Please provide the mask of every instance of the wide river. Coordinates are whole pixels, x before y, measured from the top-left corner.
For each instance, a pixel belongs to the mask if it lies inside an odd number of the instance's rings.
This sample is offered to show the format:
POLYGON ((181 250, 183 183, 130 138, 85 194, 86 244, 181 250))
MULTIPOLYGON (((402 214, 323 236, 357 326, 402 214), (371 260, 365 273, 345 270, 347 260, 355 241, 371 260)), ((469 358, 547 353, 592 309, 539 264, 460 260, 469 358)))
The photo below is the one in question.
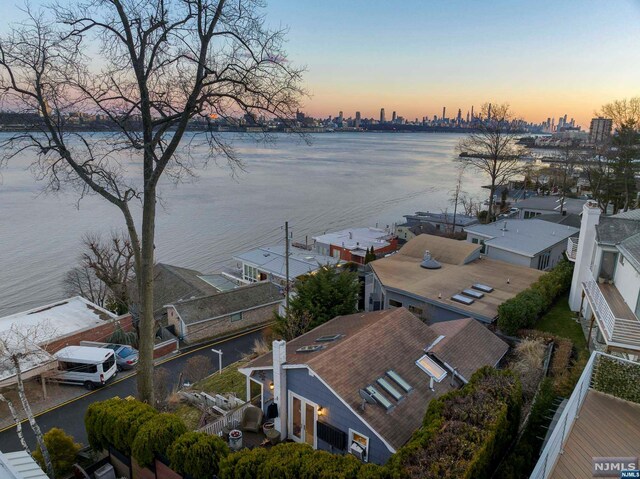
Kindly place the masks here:
MULTIPOLYGON (((294 241, 304 241, 306 237, 347 227, 392 225, 403 220, 402 215, 420 211, 440 211, 452 208, 448 200, 456 181, 455 146, 462 136, 454 134, 335 133, 312 135, 309 144, 296 136, 276 135, 267 144, 248 135, 226 134, 245 164, 245 171, 233 177, 224 161, 213 162, 199 171, 196 179, 177 185, 167 182, 161 185, 162 207, 158 209, 156 250, 157 261, 193 268, 203 272, 211 272, 233 263, 231 255, 255 247, 283 242, 283 221, 289 220, 294 241)), ((87 233, 108 233, 123 226, 122 214, 113 205, 94 195, 78 201, 78 195, 72 190, 54 195, 43 193, 44 182, 37 182, 30 166, 35 158, 25 153, 11 161, 0 170, 0 316, 45 304, 64 297, 62 280, 66 272, 78 263, 82 236, 87 233)), ((480 188, 484 179, 476 173, 466 172, 463 189, 472 195, 485 197, 480 188)), ((139 163, 123 158, 130 174, 136 174, 139 163)), ((195 155, 207 155, 204 148, 195 155)))

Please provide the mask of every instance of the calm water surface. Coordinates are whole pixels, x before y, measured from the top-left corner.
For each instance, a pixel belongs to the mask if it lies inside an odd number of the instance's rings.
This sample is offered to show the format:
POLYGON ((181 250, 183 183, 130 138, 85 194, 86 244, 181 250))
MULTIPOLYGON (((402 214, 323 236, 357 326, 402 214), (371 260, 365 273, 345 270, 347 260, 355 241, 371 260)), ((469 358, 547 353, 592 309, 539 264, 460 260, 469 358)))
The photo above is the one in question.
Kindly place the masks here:
MULTIPOLYGON (((461 137, 454 134, 408 134, 337 133, 313 135, 309 145, 296 136, 276 135, 275 142, 265 143, 245 135, 233 135, 233 142, 247 169, 234 179, 222 162, 200 171, 195 181, 176 186, 166 182, 160 189, 163 207, 158 211, 156 248, 158 261, 211 272, 233 263, 230 256, 255 246, 272 244, 282 241, 281 225, 288 219, 296 241, 304 242, 305 237, 346 227, 388 225, 403 221, 402 215, 421 210, 439 211, 451 207, 448 200, 455 183, 454 147, 461 137)), ((0 316, 44 304, 65 297, 61 282, 65 272, 77 265, 82 235, 92 232, 106 233, 123 226, 121 212, 99 197, 86 197, 77 206, 77 195, 71 191, 56 195, 45 195, 29 168, 34 158, 24 154, 0 171, 0 316)), ((482 180, 477 174, 466 173, 464 190, 479 197, 482 180)), ((140 166, 129 162, 130 173, 140 166)))

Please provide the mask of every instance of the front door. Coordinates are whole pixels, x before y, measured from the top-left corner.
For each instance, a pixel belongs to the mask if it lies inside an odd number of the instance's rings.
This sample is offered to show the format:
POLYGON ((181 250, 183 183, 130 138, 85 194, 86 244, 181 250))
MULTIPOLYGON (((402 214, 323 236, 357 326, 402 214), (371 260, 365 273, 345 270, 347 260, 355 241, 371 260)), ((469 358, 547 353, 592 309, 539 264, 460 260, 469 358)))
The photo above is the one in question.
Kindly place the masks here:
POLYGON ((317 405, 295 394, 290 392, 289 397, 290 422, 289 427, 291 439, 297 442, 303 442, 308 444, 315 448, 316 446, 316 431, 317 405))

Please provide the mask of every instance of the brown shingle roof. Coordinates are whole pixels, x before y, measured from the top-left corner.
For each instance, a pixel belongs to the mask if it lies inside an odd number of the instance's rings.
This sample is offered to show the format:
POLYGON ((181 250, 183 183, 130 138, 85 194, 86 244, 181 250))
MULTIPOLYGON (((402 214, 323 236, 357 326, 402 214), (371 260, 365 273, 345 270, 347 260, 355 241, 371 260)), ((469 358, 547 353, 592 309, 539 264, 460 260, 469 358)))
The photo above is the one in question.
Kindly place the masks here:
MULTIPOLYGON (((435 392, 429 389, 429 377, 414 363, 424 354, 424 350, 436 340, 439 334, 404 308, 386 310, 338 317, 287 343, 287 364, 307 365, 341 398, 366 421, 394 448, 402 446, 420 425, 430 400, 452 389, 450 376, 440 383, 435 383, 435 392), (391 369, 395 371, 414 388, 398 402, 383 393, 395 406, 388 412, 378 405, 369 405, 362 411, 359 390, 373 384, 382 394, 383 389, 375 384, 377 378, 383 377, 391 369), (344 334, 341 339, 324 344, 324 348, 316 352, 306 353, 295 351, 300 347, 315 344, 318 337, 333 334, 344 334)), ((469 329, 466 320, 453 320, 451 325, 463 322, 457 329, 463 332, 461 341, 469 340, 469 334, 473 332, 478 335, 474 349, 480 352, 479 357, 472 354, 461 354, 461 366, 457 365, 456 351, 464 351, 464 344, 455 349, 458 334, 454 333, 447 350, 451 352, 448 363, 465 371, 475 370, 486 364, 494 364, 500 359, 487 363, 484 358, 492 355, 483 351, 481 344, 492 344, 495 335, 479 324, 469 329)), ((269 368, 272 364, 272 354, 266 354, 250 362, 245 368, 269 368)))
POLYGON ((431 327, 436 334, 444 336, 430 351, 440 360, 445 362, 453 367, 468 381, 473 373, 480 367, 486 365, 494 367, 506 353, 510 349, 508 345, 494 334, 487 334, 488 330, 476 320, 468 318, 458 320, 435 323, 431 327))
POLYGON ((428 235, 420 235, 409 241, 397 254, 369 263, 384 287, 411 294, 456 310, 464 311, 475 317, 481 317, 489 322, 497 316, 497 309, 500 304, 528 287, 544 273, 534 269, 485 258, 469 261, 479 246, 467 242, 428 235), (452 296, 471 286, 475 283, 483 283, 494 288, 492 292, 468 306, 451 300, 452 296), (442 264, 442 269, 428 270, 420 266, 425 249, 432 253, 433 258, 442 264))

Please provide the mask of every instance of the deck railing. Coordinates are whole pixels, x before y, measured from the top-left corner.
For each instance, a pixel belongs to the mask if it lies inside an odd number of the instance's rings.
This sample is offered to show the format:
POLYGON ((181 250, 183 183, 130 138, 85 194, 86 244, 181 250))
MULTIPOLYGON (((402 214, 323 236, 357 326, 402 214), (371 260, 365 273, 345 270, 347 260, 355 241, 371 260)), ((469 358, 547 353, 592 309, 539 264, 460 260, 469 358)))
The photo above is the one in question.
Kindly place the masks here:
POLYGON ((569 260, 573 262, 577 261, 576 260, 577 253, 579 241, 579 237, 569 237, 567 241, 567 246, 566 255, 569 260))
POLYGON ((225 427, 228 429, 235 429, 240 425, 244 411, 249 407, 252 406, 251 402, 247 402, 230 411, 225 415, 201 428, 198 432, 203 432, 210 435, 216 435, 221 436, 225 427))
POLYGON ((572 427, 577 417, 589 389, 596 359, 600 355, 605 354, 600 352, 594 352, 591 356, 581 376, 560 417, 558 422, 553 430, 529 479, 547 479, 551 474, 558 459, 559 455, 563 453, 563 448, 566 442, 572 427))

